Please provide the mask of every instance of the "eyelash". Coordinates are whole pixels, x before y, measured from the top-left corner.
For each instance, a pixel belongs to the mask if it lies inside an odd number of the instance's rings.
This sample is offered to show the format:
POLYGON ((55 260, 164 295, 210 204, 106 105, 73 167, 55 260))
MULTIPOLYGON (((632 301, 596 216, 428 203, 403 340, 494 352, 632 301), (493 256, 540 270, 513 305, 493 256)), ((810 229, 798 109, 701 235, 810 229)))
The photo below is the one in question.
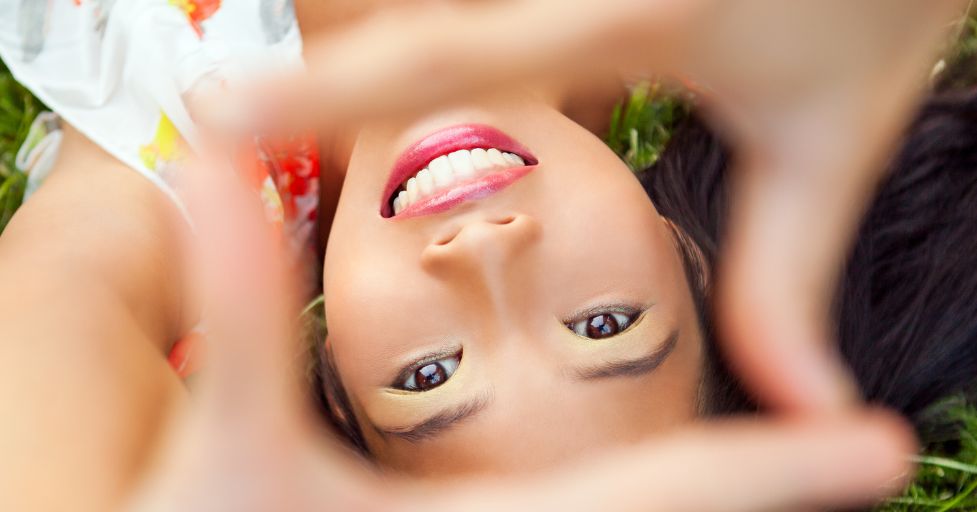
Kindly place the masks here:
MULTIPOLYGON (((623 305, 615 305, 593 308, 563 322, 570 331, 579 336, 590 339, 605 339, 619 335, 629 330, 640 318, 644 310, 631 306, 623 305), (595 329, 612 328, 615 332, 602 336, 593 336, 590 327, 595 329), (599 326, 593 325, 594 320, 599 317, 610 317, 603 320, 599 326)), ((460 364, 462 353, 460 350, 452 354, 436 354, 423 359, 404 369, 393 384, 393 388, 405 391, 418 392, 425 392, 440 386, 449 380, 454 374, 460 364), (427 377, 438 380, 428 387, 417 382, 418 372, 429 366, 435 366, 427 377)))
POLYGON ((404 369, 393 384, 392 387, 399 390, 415 392, 425 392, 440 386, 446 382, 453 376, 461 362, 462 352, 459 350, 450 355, 442 354, 438 354, 427 357, 404 369), (423 389, 422 385, 417 383, 417 373, 421 370, 433 365, 437 365, 436 371, 443 370, 443 377, 439 376, 441 380, 433 385, 423 389))
POLYGON ((565 326, 576 335, 584 338, 597 340, 610 338, 621 334, 629 330, 640 318, 645 310, 625 305, 617 305, 594 308, 579 314, 575 317, 564 321, 565 326), (603 336, 592 336, 589 328, 592 327, 597 328, 612 327, 617 331, 603 336), (593 325, 594 319, 609 316, 610 318, 603 320, 599 326, 593 325))

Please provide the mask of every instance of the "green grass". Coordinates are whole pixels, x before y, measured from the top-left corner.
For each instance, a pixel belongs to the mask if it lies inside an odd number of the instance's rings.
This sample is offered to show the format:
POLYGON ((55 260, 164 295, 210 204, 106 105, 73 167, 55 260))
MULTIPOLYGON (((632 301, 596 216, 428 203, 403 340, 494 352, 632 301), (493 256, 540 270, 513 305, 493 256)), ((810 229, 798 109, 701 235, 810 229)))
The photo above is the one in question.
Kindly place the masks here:
POLYGON ((929 442, 924 451, 925 455, 919 456, 916 460, 920 466, 913 482, 901 496, 889 500, 878 508, 876 512, 905 512, 926 511, 939 512, 962 511, 977 511, 977 407, 972 403, 968 404, 963 398, 957 397, 935 406, 928 428, 932 430, 939 426, 951 425, 949 436, 941 436, 929 442))
POLYGON ((26 137, 31 124, 36 116, 44 107, 32 94, 16 82, 6 66, 0 61, 0 234, 22 202, 27 182, 26 176, 15 168, 14 162, 16 153, 26 137))
POLYGON ((661 84, 642 82, 632 87, 629 99, 615 106, 612 112, 609 130, 604 140, 636 173, 656 162, 667 144, 675 127, 688 114, 691 103, 691 97, 681 93, 677 94, 665 89, 661 84))

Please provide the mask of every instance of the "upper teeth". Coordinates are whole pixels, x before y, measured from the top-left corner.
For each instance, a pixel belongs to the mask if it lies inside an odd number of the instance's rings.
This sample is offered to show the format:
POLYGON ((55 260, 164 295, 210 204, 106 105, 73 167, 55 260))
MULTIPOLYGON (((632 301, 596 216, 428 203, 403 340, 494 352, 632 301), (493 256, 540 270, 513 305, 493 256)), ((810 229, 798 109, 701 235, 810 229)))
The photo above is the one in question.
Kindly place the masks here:
POLYGON ((403 184, 393 200, 393 211, 395 216, 409 206, 425 198, 458 182, 466 180, 490 170, 497 170, 525 166, 524 160, 517 155, 493 148, 489 149, 478 148, 469 150, 461 150, 436 158, 403 184))

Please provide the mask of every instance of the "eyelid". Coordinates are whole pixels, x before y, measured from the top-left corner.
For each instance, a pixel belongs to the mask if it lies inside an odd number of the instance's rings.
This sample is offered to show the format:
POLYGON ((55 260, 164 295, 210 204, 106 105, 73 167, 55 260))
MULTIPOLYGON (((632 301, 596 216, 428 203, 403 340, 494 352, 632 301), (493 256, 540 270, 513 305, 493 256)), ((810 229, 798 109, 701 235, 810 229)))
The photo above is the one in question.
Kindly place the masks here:
POLYGON ((405 381, 415 372, 426 365, 444 359, 452 357, 458 357, 460 362, 463 352, 462 348, 458 346, 443 349, 423 355, 402 369, 393 380, 389 387, 399 391, 416 392, 412 390, 405 390, 401 388, 401 383, 405 381))
POLYGON ((387 435, 392 435, 412 443, 423 441, 431 438, 478 414, 488 406, 494 399, 494 395, 490 392, 481 395, 468 402, 455 407, 445 409, 416 424, 404 427, 380 428, 380 432, 387 435))
POLYGON ((630 329, 640 321, 651 306, 647 306, 625 303, 615 303, 613 304, 603 304, 591 307, 575 312, 569 317, 562 320, 563 325, 570 326, 577 322, 602 314, 613 313, 624 314, 635 318, 622 333, 630 329))

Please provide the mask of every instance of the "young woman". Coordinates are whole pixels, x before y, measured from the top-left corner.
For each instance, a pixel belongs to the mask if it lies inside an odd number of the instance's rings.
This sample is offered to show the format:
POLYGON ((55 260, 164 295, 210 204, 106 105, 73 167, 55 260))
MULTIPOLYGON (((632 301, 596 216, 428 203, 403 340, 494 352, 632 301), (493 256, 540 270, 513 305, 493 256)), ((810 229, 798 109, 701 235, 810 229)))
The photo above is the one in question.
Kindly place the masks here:
MULTIPOLYGON (((349 425, 368 425, 363 437, 389 465, 425 473, 506 470, 554 461, 575 442, 593 449, 613 443, 632 442, 696 418, 708 346, 674 241, 683 234, 672 221, 657 214, 633 178, 598 140, 529 93, 496 96, 410 121, 376 124, 359 137, 326 268, 332 351, 351 406, 345 417, 349 425), (450 156, 428 169, 431 187, 442 186, 440 199, 433 199, 424 176, 406 184, 402 199, 396 181, 375 170, 394 165, 390 145, 408 145, 411 138, 426 139, 406 157, 406 170, 463 139, 450 156), (462 427, 514 433, 505 450, 461 449, 462 427), (419 311, 445 313, 438 324, 417 321, 428 315, 403 318, 405 300, 419 311), (453 219, 443 225, 422 214, 450 207, 453 219), (524 417, 540 419, 524 433, 513 430, 524 417), (560 446, 557 432, 568 424, 577 431, 560 446), (393 318, 374 318, 381 304, 393 318), (532 462, 512 456, 533 449, 532 462), (364 275, 363 270, 380 268, 393 273, 364 275)), ((56 482, 73 481, 78 503, 101 503, 130 489, 173 406, 183 400, 183 388, 161 356, 196 326, 200 312, 186 291, 184 262, 174 253, 185 228, 178 209, 152 182, 171 192, 166 176, 181 154, 178 133, 193 134, 194 94, 187 84, 221 85, 209 72, 232 43, 263 41, 272 48, 266 60, 297 58, 295 27, 287 14, 287 1, 232 4, 254 16, 241 25, 220 2, 89 2, 53 5, 85 14, 75 29, 46 32, 45 13, 37 5, 20 3, 17 30, 4 30, 6 44, 22 43, 8 61, 21 63, 17 73, 63 113, 68 124, 55 170, 4 234, 0 264, 5 290, 1 310, 15 313, 16 321, 3 322, 3 360, 14 362, 1 374, 1 401, 20 422, 7 426, 0 449, 19 474, 2 480, 26 503, 55 503, 59 498, 46 491, 56 482), (64 85, 43 70, 65 70, 74 64, 90 71, 120 70, 64 85), (85 61, 58 58, 60 50, 71 48, 118 48, 85 61), (142 115, 128 117, 92 106, 133 107, 142 115), (148 80, 158 63, 175 64, 158 81, 148 80), (90 45, 54 44, 83 32, 90 45), (138 56, 119 69, 109 66, 117 55, 138 56), (94 189, 97 199, 79 196, 78 191, 94 189)), ((247 52, 231 58, 230 76, 251 64, 247 52)), ((302 235, 309 213, 297 201, 293 213, 302 235)))

